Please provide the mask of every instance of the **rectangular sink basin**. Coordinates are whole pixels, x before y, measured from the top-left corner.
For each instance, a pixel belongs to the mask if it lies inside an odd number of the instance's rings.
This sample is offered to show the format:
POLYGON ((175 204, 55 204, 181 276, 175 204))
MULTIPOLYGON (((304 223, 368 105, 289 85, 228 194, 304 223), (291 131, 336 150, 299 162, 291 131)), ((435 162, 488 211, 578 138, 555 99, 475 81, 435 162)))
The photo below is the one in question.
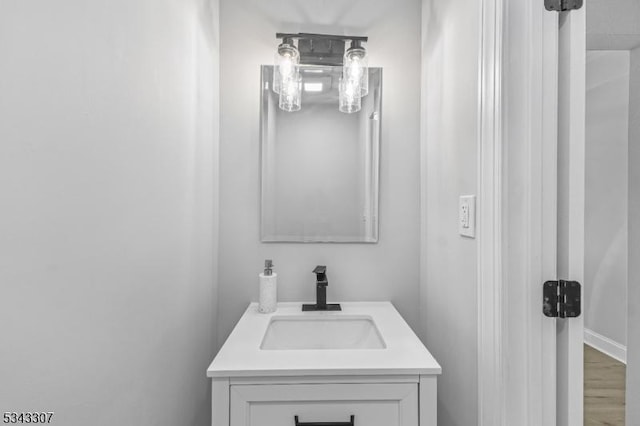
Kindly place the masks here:
POLYGON ((274 316, 269 323, 260 348, 264 350, 308 350, 337 349, 385 349, 386 345, 372 318, 367 316, 339 315, 334 316, 324 315, 309 316, 302 315, 300 316, 274 316))

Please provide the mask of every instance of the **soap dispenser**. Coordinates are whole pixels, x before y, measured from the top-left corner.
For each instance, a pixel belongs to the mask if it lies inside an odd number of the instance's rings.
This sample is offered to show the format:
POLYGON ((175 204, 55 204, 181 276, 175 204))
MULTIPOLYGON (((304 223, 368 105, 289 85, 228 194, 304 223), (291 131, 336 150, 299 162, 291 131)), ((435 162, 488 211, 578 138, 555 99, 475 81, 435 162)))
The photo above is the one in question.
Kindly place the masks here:
POLYGON ((277 274, 273 272, 273 265, 272 260, 267 259, 265 262, 264 272, 259 274, 259 312, 264 313, 271 313, 275 311, 277 307, 277 274))

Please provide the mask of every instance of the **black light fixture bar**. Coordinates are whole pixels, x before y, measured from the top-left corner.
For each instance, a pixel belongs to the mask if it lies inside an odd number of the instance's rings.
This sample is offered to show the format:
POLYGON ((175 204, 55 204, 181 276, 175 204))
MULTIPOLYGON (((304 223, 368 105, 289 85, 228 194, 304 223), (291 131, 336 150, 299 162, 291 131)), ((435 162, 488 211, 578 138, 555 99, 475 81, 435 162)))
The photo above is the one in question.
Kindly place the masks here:
POLYGON ((331 40, 354 41, 367 42, 369 37, 363 36, 346 36, 325 34, 307 33, 276 33, 276 39, 299 39, 303 38, 314 39, 327 39, 331 40))
POLYGON ((298 50, 300 54, 300 63, 307 65, 339 66, 343 65, 345 49, 345 42, 350 41, 357 44, 368 41, 368 37, 358 36, 348 36, 324 34, 304 33, 276 33, 276 39, 283 39, 283 43, 290 44, 294 40, 298 40, 298 50))

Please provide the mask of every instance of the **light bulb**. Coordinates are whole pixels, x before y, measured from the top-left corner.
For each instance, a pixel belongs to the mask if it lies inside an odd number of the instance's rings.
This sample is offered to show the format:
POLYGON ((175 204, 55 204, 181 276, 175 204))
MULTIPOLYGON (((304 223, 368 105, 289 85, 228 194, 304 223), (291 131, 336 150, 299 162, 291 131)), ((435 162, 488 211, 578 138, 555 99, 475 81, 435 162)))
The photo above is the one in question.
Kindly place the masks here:
POLYGON ((280 64, 280 69, 279 69, 282 79, 284 80, 288 79, 292 77, 295 70, 293 60, 289 53, 285 53, 287 54, 283 55, 280 64))
POLYGON ((339 81, 339 111, 346 113, 354 113, 361 110, 361 88, 358 81, 342 77, 339 81))
POLYGON ((350 61, 350 65, 345 68, 347 76, 347 78, 352 80, 359 81, 362 77, 362 70, 363 72, 361 61, 359 57, 355 56, 350 61))

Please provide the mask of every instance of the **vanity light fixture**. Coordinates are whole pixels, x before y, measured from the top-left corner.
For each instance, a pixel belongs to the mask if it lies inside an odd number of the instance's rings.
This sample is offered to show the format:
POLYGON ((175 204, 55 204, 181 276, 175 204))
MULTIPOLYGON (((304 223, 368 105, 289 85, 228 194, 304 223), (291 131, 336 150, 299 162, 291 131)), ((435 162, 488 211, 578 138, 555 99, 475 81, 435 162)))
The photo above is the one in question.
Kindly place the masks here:
POLYGON ((275 55, 275 60, 273 84, 273 90, 279 94, 279 107, 284 110, 290 112, 300 110, 301 106, 301 78, 298 67, 300 60, 299 52, 294 43, 292 38, 283 38, 282 42, 279 46, 275 55))
MULTIPOLYGON (((275 38, 283 40, 277 49, 273 76, 273 90, 279 94, 279 105, 281 109, 290 112, 301 110, 301 92, 319 92, 323 90, 323 84, 304 82, 300 70, 302 65, 343 66, 343 71, 339 83, 339 111, 346 113, 358 112, 361 108, 361 97, 368 95, 368 57, 365 49, 361 44, 368 41, 368 37, 302 33, 294 34, 277 33, 275 38), (350 42, 349 48, 345 51, 345 43, 350 42)), ((317 70, 304 70, 311 73, 317 70)))
POLYGON ((354 85, 358 85, 360 90, 360 96, 366 96, 368 93, 368 58, 366 54, 366 51, 362 46, 360 41, 356 40, 351 42, 350 48, 344 53, 343 78, 345 78, 354 85))

